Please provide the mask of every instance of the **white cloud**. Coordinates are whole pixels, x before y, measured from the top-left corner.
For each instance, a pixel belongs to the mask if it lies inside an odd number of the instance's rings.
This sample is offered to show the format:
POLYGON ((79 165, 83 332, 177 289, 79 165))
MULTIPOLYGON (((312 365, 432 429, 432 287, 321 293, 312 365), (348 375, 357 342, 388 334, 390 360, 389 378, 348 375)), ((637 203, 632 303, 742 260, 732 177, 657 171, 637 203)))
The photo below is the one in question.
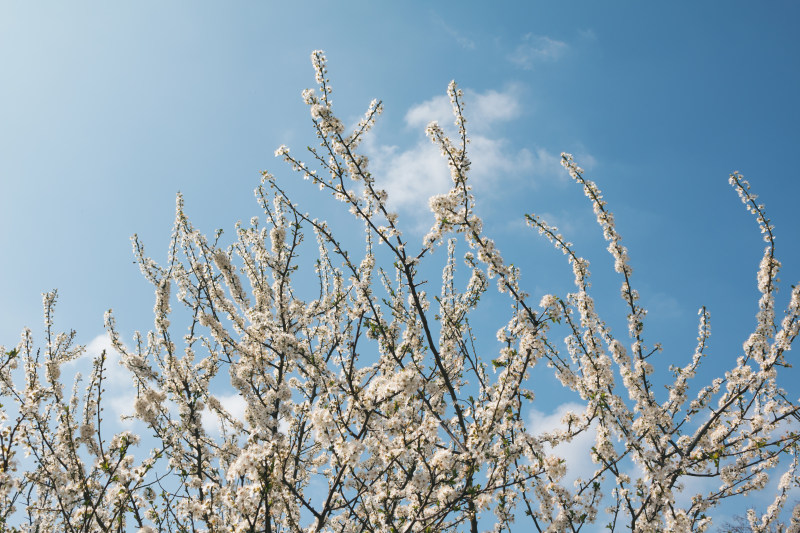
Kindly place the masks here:
POLYGON ((510 61, 527 70, 532 69, 537 63, 546 62, 550 62, 560 59, 569 47, 565 42, 552 39, 546 36, 539 36, 529 33, 523 37, 521 42, 509 57, 510 61))
MULTIPOLYGON (((452 184, 446 162, 435 145, 426 138, 405 151, 395 146, 380 146, 371 148, 370 158, 372 174, 380 176, 380 184, 389 193, 389 203, 393 209, 403 209, 417 214, 428 210, 428 198, 448 191, 452 184)), ((513 150, 506 139, 473 134, 468 150, 471 163, 471 183, 477 191, 492 192, 506 180, 517 178, 521 176, 539 178, 544 177, 561 179, 560 158, 542 148, 513 150)))
POLYGON ((380 176, 380 186, 387 190, 389 197, 389 203, 393 210, 400 208, 418 214, 428 209, 428 197, 449 191, 450 179, 446 163, 435 146, 425 138, 408 150, 402 151, 395 146, 380 146, 375 148, 370 155, 372 173, 380 176))
MULTIPOLYGON (((591 449, 595 442, 595 432, 596 424, 592 424, 588 430, 580 434, 567 443, 558 444, 551 452, 566 460, 567 471, 563 482, 564 486, 569 486, 579 477, 586 479, 594 473, 597 467, 591 460, 591 449)), ((556 407, 555 411, 549 414, 533 409, 530 413, 528 419, 528 433, 535 434, 551 431, 563 426, 561 420, 569 411, 579 414, 585 410, 585 406, 574 402, 567 402, 556 407)))
POLYGON ((405 115, 405 121, 408 126, 423 128, 432 121, 436 121, 442 126, 453 122, 452 108, 449 99, 446 95, 440 95, 412 107, 405 115))
MULTIPOLYGON (((510 85, 503 91, 491 90, 481 93, 465 89, 465 114, 468 121, 468 130, 475 132, 483 132, 497 123, 511 121, 517 117, 521 108, 520 101, 520 88, 516 85, 510 85)), ((405 114, 405 121, 408 127, 423 128, 432 121, 437 121, 444 129, 455 122, 451 104, 448 96, 440 95, 414 106, 405 114)))
POLYGON ((502 139, 494 139, 483 136, 477 135, 472 137, 469 153, 472 164, 472 175, 475 181, 473 185, 477 187, 495 187, 507 176, 523 176, 539 179, 543 177, 560 179, 563 172, 560 163, 560 156, 549 152, 542 148, 535 148, 533 152, 525 148, 515 151, 510 149, 508 140, 502 139))
POLYGON ((136 397, 136 391, 132 375, 120 364, 121 356, 113 347, 110 340, 105 333, 94 338, 87 346, 87 355, 93 358, 100 355, 102 351, 106 350, 106 391, 113 392, 107 404, 115 416, 116 421, 120 424, 127 427, 133 424, 134 420, 121 420, 121 416, 133 415, 133 407, 136 397))
POLYGON ((467 109, 467 115, 473 123, 477 124, 479 127, 483 124, 489 125, 495 122, 512 120, 517 117, 520 109, 519 90, 517 86, 513 85, 502 92, 491 90, 481 94, 471 92, 467 94, 470 103, 467 109))
MULTIPOLYGON (((534 178, 561 176, 560 157, 540 147, 515 149, 507 138, 493 133, 493 126, 516 119, 521 108, 519 87, 512 85, 501 91, 489 90, 481 93, 465 89, 467 126, 470 134, 468 152, 471 162, 471 183, 476 190, 486 193, 498 190, 502 184, 521 177, 534 178)), ((380 177, 379 185, 388 191, 390 207, 421 215, 428 211, 428 197, 449 191, 451 182, 446 162, 441 156, 439 148, 421 134, 424 127, 432 121, 436 121, 454 138, 453 115, 449 97, 442 95, 425 101, 409 109, 405 116, 406 126, 420 130, 420 139, 407 150, 394 146, 381 146, 367 138, 364 145, 371 161, 370 166, 373 174, 380 177)))
MULTIPOLYGON (((589 172, 597 163, 597 159, 590 154, 582 150, 573 154, 576 162, 583 168, 589 172)), ((559 159, 559 165, 560 163, 560 157, 559 159)))
MULTIPOLYGON (((238 393, 226 395, 214 395, 219 401, 222 407, 235 419, 244 422, 244 417, 247 404, 243 397, 238 393)), ((202 413, 201 419, 203 427, 208 434, 218 436, 221 434, 221 430, 219 417, 213 412, 206 408, 202 413)))
MULTIPOLYGON (((104 406, 114 414, 113 423, 128 428, 134 423, 130 420, 126 421, 119 420, 121 416, 132 414, 136 393, 135 386, 131 374, 120 363, 121 358, 119 353, 115 350, 106 334, 102 334, 95 337, 86 345, 84 354, 79 358, 64 365, 62 373, 71 373, 73 376, 79 372, 84 376, 84 387, 92 369, 92 361, 106 351, 106 360, 103 374, 105 391, 102 402, 104 406)), ((108 422, 112 422, 112 418, 107 418, 108 422)))
MULTIPOLYGON (((247 401, 237 392, 225 395, 214 395, 219 401, 222 407, 236 420, 245 423, 245 414, 247 407, 247 401)), ((201 421, 204 429, 208 434, 217 437, 221 435, 221 425, 220 418, 207 408, 202 413, 201 421)), ((278 423, 278 430, 285 435, 289 434, 290 422, 284 419, 280 419, 278 423)))

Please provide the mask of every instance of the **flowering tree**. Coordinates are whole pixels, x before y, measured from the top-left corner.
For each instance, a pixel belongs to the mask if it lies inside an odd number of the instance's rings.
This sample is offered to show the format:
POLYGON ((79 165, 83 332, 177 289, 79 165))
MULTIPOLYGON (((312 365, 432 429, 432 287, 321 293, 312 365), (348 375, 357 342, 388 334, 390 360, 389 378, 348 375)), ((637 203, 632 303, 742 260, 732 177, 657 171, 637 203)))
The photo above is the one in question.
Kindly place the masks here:
MULTIPOLYGON (((777 385, 778 372, 800 328, 800 287, 793 288, 785 316, 776 323, 775 297, 778 270, 772 226, 742 176, 734 173, 729 180, 759 224, 767 245, 758 273, 759 303, 757 323, 734 366, 705 386, 689 386, 704 357, 710 330, 708 312, 701 308, 697 349, 684 367, 673 367, 667 394, 657 394, 650 361, 660 350, 644 342, 645 311, 633 286, 628 256, 600 190, 565 153, 561 162, 590 200, 622 281, 621 294, 627 308, 627 339, 617 339, 596 312, 590 291, 588 264, 554 228, 532 213, 526 221, 563 252, 574 273, 575 291, 563 296, 549 295, 534 303, 520 285, 518 269, 507 263, 483 229, 470 187, 463 96, 453 82, 448 88, 458 133, 452 140, 435 122, 426 131, 450 167, 452 189, 429 200, 435 223, 419 245, 406 237, 358 146, 383 108, 376 100, 350 134, 333 112, 323 52, 312 53, 318 89, 303 91, 319 143, 306 162, 282 146, 276 153, 295 170, 343 203, 365 227, 363 251, 356 252, 325 223, 302 212, 268 172, 255 192, 265 217, 236 227, 236 240, 227 247, 197 231, 186 216, 180 195, 167 263, 158 265, 134 236, 134 248, 141 270, 156 289, 154 330, 124 343, 110 311, 105 318, 109 335, 136 387, 135 417, 145 423, 156 447, 148 453, 136 446, 141 437, 126 431, 107 438, 102 417, 106 355, 97 358, 82 394, 77 381, 70 396, 63 392, 60 367, 82 353, 72 334, 55 333, 52 320, 56 292, 45 294, 45 345, 36 349, 30 331, 0 360, 0 530, 19 531, 418 531, 477 531, 489 525, 495 530, 578 531, 604 526, 613 531, 705 531, 711 525, 707 512, 721 502, 765 487, 772 471, 781 475, 777 497, 762 517, 751 512, 747 522, 754 531, 788 530, 777 521, 791 488, 797 486, 798 405, 777 385), (551 372, 582 400, 583 409, 567 413, 557 431, 528 426, 525 414, 535 395, 528 389, 530 372, 551 372), (485 294, 495 289, 512 303, 494 351, 477 338, 469 319, 485 294), (594 436, 593 467, 569 486, 564 481, 567 465, 554 448, 588 431, 594 436), (425 292, 425 262, 439 245, 447 249, 440 290, 425 292), (219 398, 232 389, 247 402, 244 417, 235 417, 219 398), (304 239, 311 234, 316 239, 315 282, 309 288, 304 239), (714 480, 714 490, 693 492, 687 482, 697 478, 714 480), (176 335, 171 305, 181 302, 187 311, 176 335), (208 412, 219 418, 220 435, 208 431, 201 418, 208 412), (550 339, 553 334, 566 334, 565 345, 550 339)), ((800 505, 787 529, 800 532, 800 505)))

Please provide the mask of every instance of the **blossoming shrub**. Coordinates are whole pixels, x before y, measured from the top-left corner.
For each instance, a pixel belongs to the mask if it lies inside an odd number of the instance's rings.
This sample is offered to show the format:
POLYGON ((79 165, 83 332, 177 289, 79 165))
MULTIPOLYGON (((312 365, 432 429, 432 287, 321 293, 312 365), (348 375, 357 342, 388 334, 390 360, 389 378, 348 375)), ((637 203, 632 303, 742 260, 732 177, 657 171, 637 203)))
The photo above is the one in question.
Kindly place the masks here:
MULTIPOLYGON (((754 531, 774 530, 790 489, 795 486, 798 406, 775 382, 800 325, 800 287, 793 288, 786 314, 777 322, 774 300, 778 268, 771 225, 743 177, 734 173, 729 180, 759 224, 767 244, 758 273, 759 305, 757 324, 734 365, 708 384, 690 385, 702 361, 710 333, 708 311, 701 309, 697 349, 686 366, 674 367, 666 395, 655 391, 650 359, 659 352, 643 339, 645 312, 634 289, 628 255, 601 192, 566 153, 562 163, 590 200, 622 281, 621 294, 627 308, 628 335, 617 339, 597 314, 589 288, 588 264, 556 230, 534 214, 526 220, 563 252, 575 275, 575 292, 534 302, 519 284, 519 270, 507 263, 484 231, 471 192, 462 94, 453 83, 448 87, 458 132, 451 140, 435 122, 426 131, 449 165, 453 188, 429 200, 436 222, 420 244, 407 239, 358 146, 383 108, 376 100, 350 134, 333 112, 323 53, 312 53, 318 89, 303 92, 319 142, 305 162, 283 146, 276 152, 295 170, 343 203, 366 226, 364 253, 353 253, 326 223, 300 211, 269 173, 255 192, 265 217, 236 227, 236 241, 227 247, 197 232, 185 215, 180 196, 167 263, 157 265, 134 238, 139 265, 156 292, 154 330, 124 344, 109 311, 106 321, 109 334, 136 386, 135 416, 146 425, 154 450, 133 452, 140 437, 126 431, 108 438, 101 430, 105 354, 97 359, 84 391, 64 392, 59 369, 82 352, 71 334, 57 334, 51 325, 55 293, 45 295, 45 344, 37 349, 28 330, 0 362, 0 392, 4 403, 0 429, 0 530, 19 531, 473 531, 492 523, 495 530, 575 531, 605 526, 614 531, 702 531, 711 526, 708 511, 722 501, 764 488, 772 471, 781 475, 777 497, 764 515, 747 517, 754 531), (527 387, 530 372, 551 372, 582 400, 582 409, 567 413, 559 430, 546 431, 526 425, 525 409, 535 397, 527 387), (496 290, 512 303, 494 353, 479 349, 469 319, 485 293, 496 290), (563 483, 567 466, 554 447, 591 431, 593 469, 581 473, 573 485, 563 483), (441 286, 433 292, 423 290, 422 264, 439 244, 447 250, 441 286), (310 235, 318 244, 312 297, 299 254, 310 235), (247 403, 243 417, 234 416, 222 400, 232 389, 247 403), (715 489, 681 496, 687 480, 713 479, 715 489), (188 328, 171 326, 172 305, 180 303, 188 310, 188 328), (204 412, 220 419, 220 434, 206 430, 204 412), (565 345, 550 334, 566 331, 565 345), (466 267, 464 280, 454 273, 466 267)), ((797 507, 789 528, 797 532, 800 518, 797 507)))

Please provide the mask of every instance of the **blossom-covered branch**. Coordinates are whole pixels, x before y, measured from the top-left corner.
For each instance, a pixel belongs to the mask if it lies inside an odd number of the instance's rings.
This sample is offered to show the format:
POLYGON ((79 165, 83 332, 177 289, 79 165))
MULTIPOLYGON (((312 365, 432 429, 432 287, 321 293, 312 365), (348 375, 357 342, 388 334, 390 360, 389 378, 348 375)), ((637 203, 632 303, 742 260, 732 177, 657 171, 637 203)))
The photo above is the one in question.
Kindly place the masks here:
MULTIPOLYGON (((533 213, 526 220, 565 255, 575 277, 574 293, 544 296, 537 305, 522 287, 519 269, 505 259, 484 228, 471 187, 464 95, 453 82, 448 86, 457 132, 453 139, 435 122, 426 129, 449 167, 452 185, 447 193, 429 199, 435 223, 419 243, 404 230, 359 145, 383 110, 375 99, 350 133, 334 112, 324 53, 311 54, 318 87, 303 92, 318 142, 304 159, 283 145, 275 152, 295 171, 343 204, 363 228, 363 238, 338 233, 328 223, 301 210, 275 176, 265 172, 255 194, 264 216, 236 226, 233 242, 225 245, 220 231, 212 240, 192 226, 180 195, 166 263, 158 265, 134 236, 134 253, 155 294, 153 330, 124 341, 110 312, 105 316, 109 336, 137 390, 132 415, 146 426, 153 451, 132 453, 141 438, 127 431, 108 437, 102 414, 107 358, 100 355, 81 395, 78 380, 70 398, 62 391, 61 367, 83 353, 71 334, 56 334, 52 320, 55 292, 46 294, 44 348, 36 349, 30 330, 0 361, 0 530, 128 531, 477 531, 491 523, 493 530, 578 531, 605 524, 611 531, 704 531, 711 526, 709 511, 723 501, 765 488, 772 472, 781 474, 777 497, 763 515, 747 517, 754 531, 775 529, 791 488, 797 486, 798 405, 777 383, 800 326, 800 288, 794 287, 783 319, 776 323, 777 260, 772 226, 741 175, 733 174, 730 181, 758 222, 768 244, 756 278, 760 296, 757 323, 734 365, 708 384, 694 382, 709 350, 710 314, 701 308, 696 349, 684 366, 674 366, 664 395, 653 385, 659 344, 645 344, 645 320, 627 250, 600 189, 566 153, 561 162, 590 201, 620 278, 628 333, 619 339, 598 313, 591 291, 589 264, 558 230, 533 213), (551 373, 583 406, 566 414, 557 430, 530 426, 531 373, 551 373), (567 464, 557 447, 585 433, 593 436, 592 468, 566 484, 567 464), (469 317, 493 291, 512 303, 499 331, 487 333, 469 317), (428 291, 435 250, 445 248, 440 284, 428 291), (688 495, 694 478, 713 480, 713 490, 688 495), (235 394, 247 407, 238 416, 227 399, 235 394)), ((799 530, 798 508, 789 527, 799 530)))

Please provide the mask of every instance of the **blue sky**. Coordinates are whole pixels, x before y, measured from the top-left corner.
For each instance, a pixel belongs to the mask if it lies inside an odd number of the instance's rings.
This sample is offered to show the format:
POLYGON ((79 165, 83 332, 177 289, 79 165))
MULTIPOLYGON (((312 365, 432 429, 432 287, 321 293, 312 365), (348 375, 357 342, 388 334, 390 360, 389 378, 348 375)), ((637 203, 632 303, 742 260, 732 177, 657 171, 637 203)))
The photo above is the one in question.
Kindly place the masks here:
MULTIPOLYGON (((209 233, 259 214, 252 193, 262 169, 284 177, 296 198, 321 217, 336 216, 272 154, 283 143, 299 151, 314 140, 300 91, 315 84, 308 54, 316 48, 327 51, 336 110, 344 120, 355 122, 372 98, 382 98, 386 109, 367 144, 373 166, 412 233, 427 225, 426 196, 440 190, 445 170, 422 133, 428 120, 442 117, 447 83, 454 78, 465 91, 479 210, 502 251, 523 269, 523 282, 533 295, 571 290, 571 273, 562 256, 523 225, 523 213, 535 212, 554 222, 590 261, 600 311, 619 312, 618 284, 588 204, 557 163, 561 151, 571 152, 605 194, 632 258, 635 280, 650 315, 650 338, 665 345, 665 363, 686 363, 696 338, 696 310, 703 304, 711 310, 713 366, 727 369, 754 324, 757 297, 755 275, 762 249, 758 228, 727 183, 728 172, 740 170, 751 182, 776 227, 778 254, 784 265, 779 307, 784 307, 789 285, 800 281, 800 184, 793 164, 800 145, 800 43, 796 31, 800 4, 789 2, 481 2, 144 2, 3 2, 0 6, 0 315, 0 344, 14 345, 23 326, 41 330, 41 292, 58 287, 57 326, 76 329, 85 344, 102 334, 103 311, 113 307, 123 333, 152 326, 152 290, 133 262, 129 237, 137 232, 156 259, 165 259, 177 191, 182 191, 194 225, 209 233)), ((541 404, 542 417, 556 408, 541 404)))

